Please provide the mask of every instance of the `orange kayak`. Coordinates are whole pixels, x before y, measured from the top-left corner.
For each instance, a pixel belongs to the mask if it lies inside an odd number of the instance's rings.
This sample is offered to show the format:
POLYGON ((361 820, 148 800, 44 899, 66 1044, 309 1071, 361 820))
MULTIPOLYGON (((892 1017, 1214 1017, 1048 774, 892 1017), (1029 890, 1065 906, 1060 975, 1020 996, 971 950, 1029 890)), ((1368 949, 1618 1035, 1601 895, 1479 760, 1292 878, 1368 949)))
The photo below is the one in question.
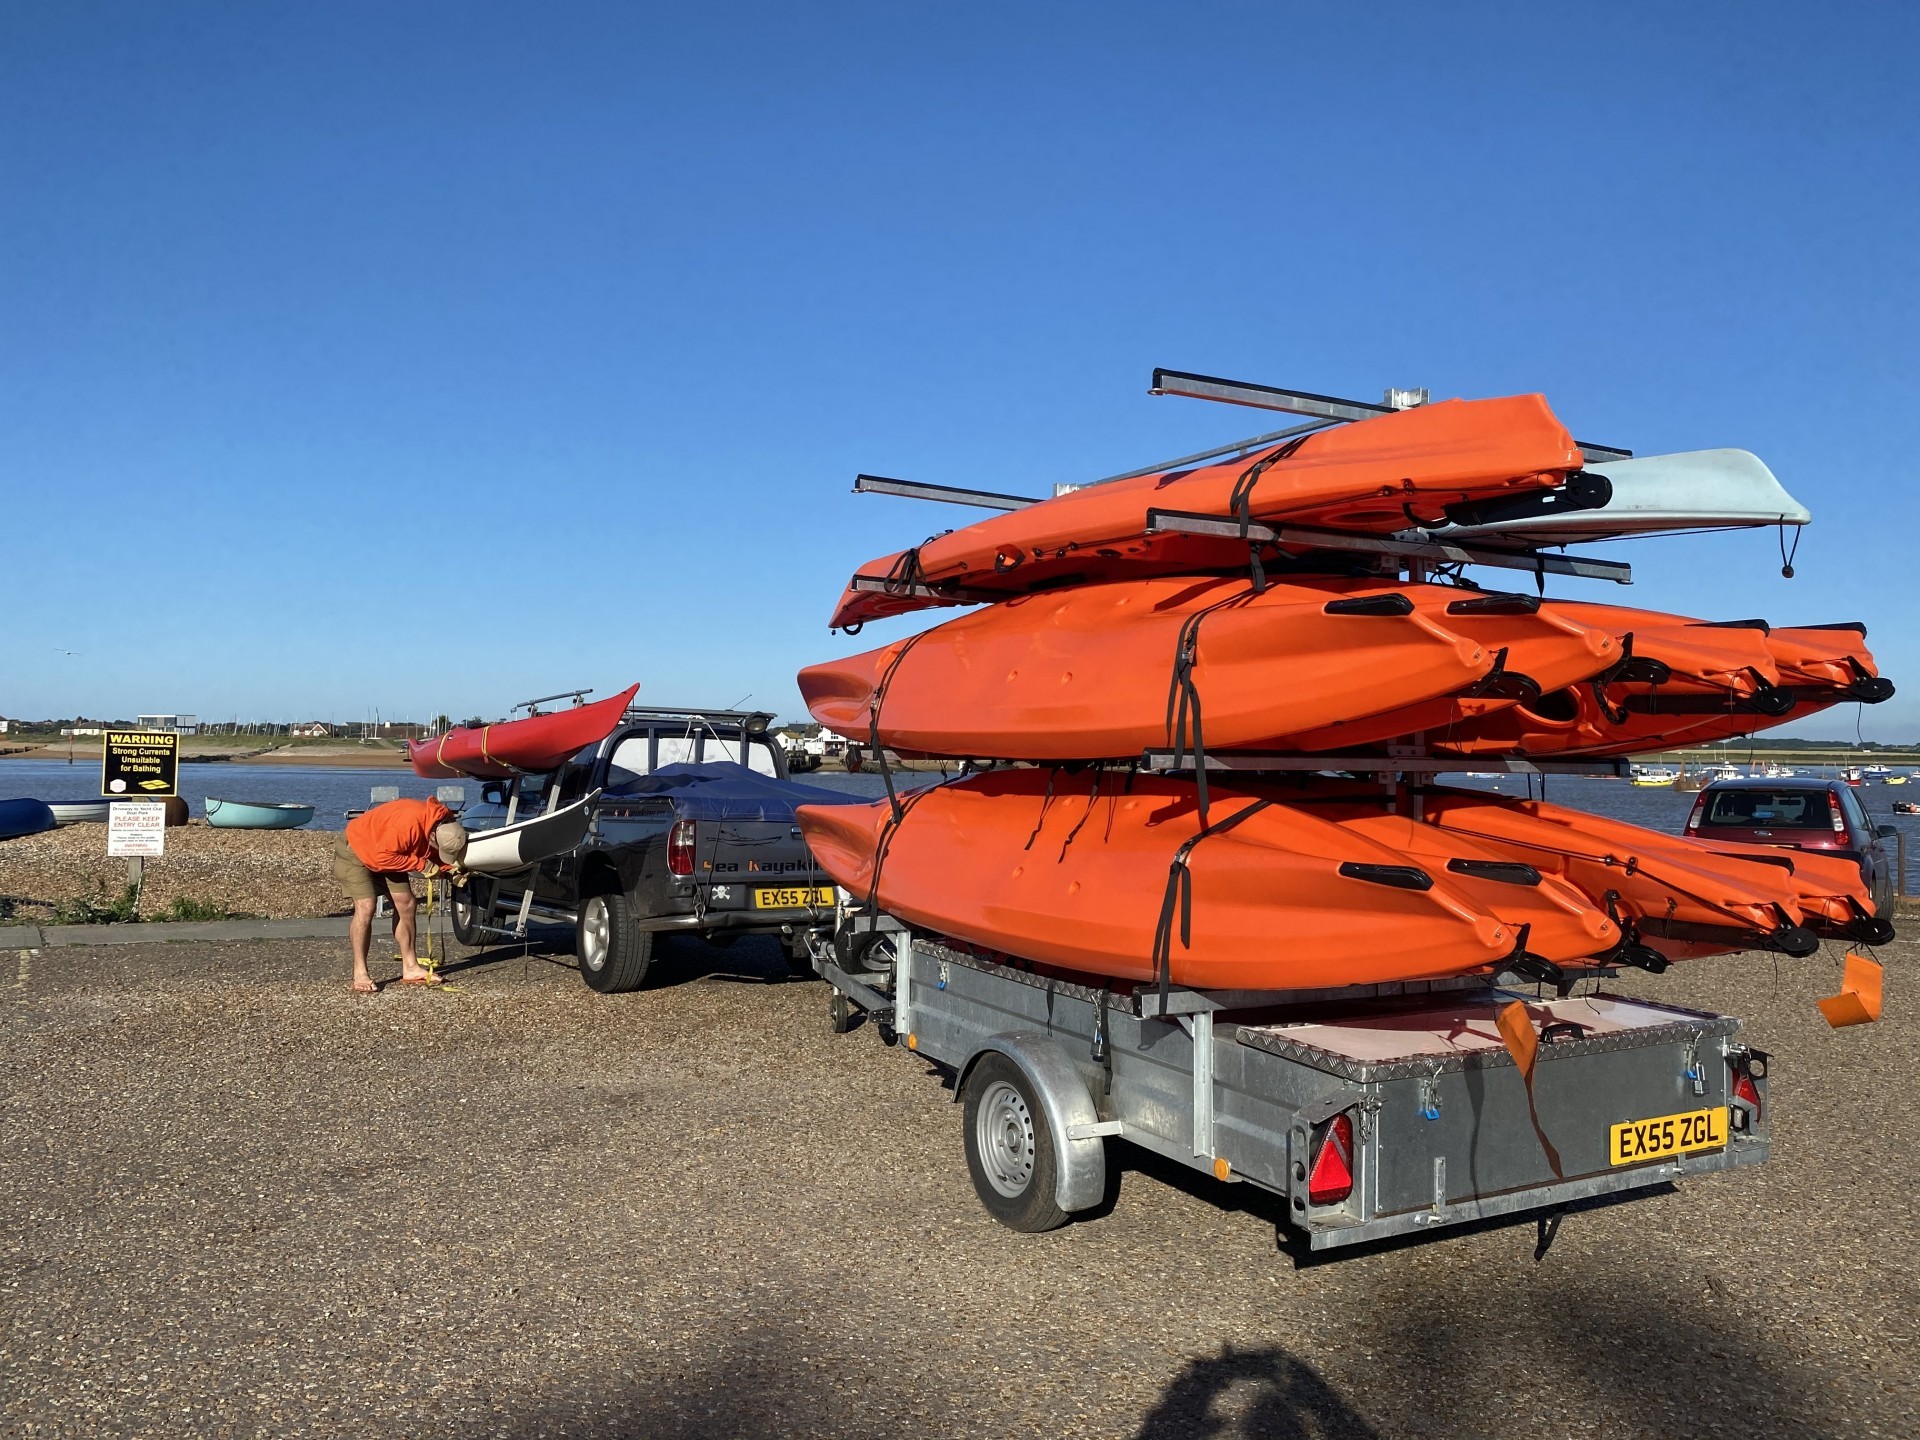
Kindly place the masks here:
MULTIPOLYGON (((1358 749, 1421 733, 1435 739, 1515 705, 1590 679, 1616 665, 1623 649, 1613 634, 1570 619, 1530 596, 1451 592, 1454 598, 1444 607, 1442 622, 1477 641, 1494 659, 1500 678, 1372 716, 1357 710, 1327 726, 1274 735, 1247 748, 1315 752, 1358 749)), ((1323 581, 1317 587, 1342 594, 1360 581, 1323 581)))
POLYGON ((1235 460, 1091 485, 932 538, 914 550, 869 561, 854 578, 889 582, 890 593, 848 587, 829 623, 838 628, 943 604, 967 604, 1049 588, 1144 575, 1246 568, 1249 547, 1241 539, 1147 533, 1148 510, 1169 510, 1330 529, 1386 532, 1443 521, 1449 505, 1550 488, 1584 465, 1579 448, 1540 395, 1442 402, 1310 433, 1235 460), (947 594, 910 593, 913 584, 947 590, 947 594))
POLYGON ((1272 584, 1257 594, 1246 579, 1157 577, 1027 595, 979 610, 893 645, 801 670, 798 686, 818 722, 863 743, 873 743, 872 714, 879 699, 881 738, 896 749, 927 754, 1046 760, 1129 757, 1151 746, 1178 744, 1177 670, 1186 670, 1204 716, 1204 741, 1214 748, 1237 748, 1286 730, 1307 730, 1474 689, 1508 647, 1552 673, 1593 673, 1615 654, 1611 636, 1567 622, 1548 622, 1528 612, 1524 596, 1515 609, 1445 586, 1352 581, 1272 584), (1191 668, 1177 662, 1190 641, 1191 668))
MULTIPOLYGON (((1805 925, 1804 890, 1789 867, 1726 853, 1725 849, 1541 802, 1511 800, 1478 792, 1438 789, 1423 794, 1424 816, 1430 823, 1467 834, 1563 878, 1605 907, 1610 901, 1621 921, 1630 923, 1637 939, 1664 951, 1668 940, 1718 941, 1717 948, 1738 949, 1757 945, 1796 954, 1811 953, 1818 941, 1805 925)), ((1865 904, 1869 898, 1856 877, 1851 894, 1865 904)))
POLYGON ((477 728, 455 727, 437 740, 408 742, 407 751, 414 773, 426 778, 505 778, 517 774, 552 770, 577 751, 610 735, 640 687, 637 683, 621 694, 583 706, 477 728))
POLYGON ((1448 870, 1441 859, 1483 860, 1485 851, 1434 839, 1424 860, 1299 808, 1215 786, 1211 832, 1203 839, 1192 782, 1087 771, 1001 770, 911 794, 896 825, 888 804, 801 808, 797 814, 812 853, 838 884, 911 923, 987 949, 1075 972, 1207 988, 1308 989, 1457 975, 1494 969, 1512 957, 1532 923, 1563 949, 1609 948, 1610 925, 1580 908, 1563 886, 1541 887, 1448 870))

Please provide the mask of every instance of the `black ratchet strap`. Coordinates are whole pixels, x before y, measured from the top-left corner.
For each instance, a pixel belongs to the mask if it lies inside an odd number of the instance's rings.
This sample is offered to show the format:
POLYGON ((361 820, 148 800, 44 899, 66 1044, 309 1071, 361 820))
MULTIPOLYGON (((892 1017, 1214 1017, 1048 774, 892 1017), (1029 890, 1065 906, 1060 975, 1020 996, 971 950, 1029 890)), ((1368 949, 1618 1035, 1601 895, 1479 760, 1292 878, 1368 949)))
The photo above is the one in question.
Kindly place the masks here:
POLYGON ((1253 802, 1217 825, 1207 825, 1203 818, 1202 828, 1180 846, 1173 858, 1154 937, 1151 962, 1157 979, 1163 1016, 1169 994, 1172 944, 1176 914, 1181 947, 1190 948, 1192 888, 1189 860, 1194 849, 1202 840, 1228 832, 1256 813, 1275 803, 1264 799, 1253 802))
POLYGON ((1209 800, 1201 699, 1193 674, 1197 659, 1197 642, 1202 621, 1217 610, 1246 598, 1258 590, 1231 596, 1191 615, 1184 621, 1178 634, 1167 704, 1165 724, 1173 754, 1172 765, 1177 769, 1188 751, 1188 736, 1190 723, 1197 795, 1201 822, 1204 827, 1208 821, 1209 800))

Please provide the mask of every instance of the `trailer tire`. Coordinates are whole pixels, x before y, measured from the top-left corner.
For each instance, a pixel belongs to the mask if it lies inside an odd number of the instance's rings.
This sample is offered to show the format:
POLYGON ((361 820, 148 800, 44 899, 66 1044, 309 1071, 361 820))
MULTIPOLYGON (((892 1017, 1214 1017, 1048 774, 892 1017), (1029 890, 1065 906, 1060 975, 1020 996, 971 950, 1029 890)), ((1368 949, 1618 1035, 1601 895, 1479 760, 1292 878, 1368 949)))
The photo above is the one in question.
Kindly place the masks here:
POLYGON ((475 875, 469 878, 465 885, 453 887, 449 901, 448 910, 454 938, 462 945, 478 948, 489 940, 489 922, 493 919, 495 881, 475 875))
POLYGON ((582 978, 589 988, 602 994, 627 993, 640 987, 650 965, 654 933, 638 928, 627 895, 616 892, 589 896, 582 900, 576 932, 576 951, 582 978))
POLYGON ((1056 1144, 1045 1111, 1020 1068, 1001 1053, 983 1055, 967 1077, 964 1112, 965 1149, 969 1173, 981 1202, 995 1218, 1015 1231, 1035 1234, 1064 1225, 1071 1216, 1056 1203, 1056 1144))
POLYGON ((860 1015, 844 993, 834 990, 829 997, 828 1016, 830 1032, 837 1035, 849 1033, 858 1023, 860 1015))

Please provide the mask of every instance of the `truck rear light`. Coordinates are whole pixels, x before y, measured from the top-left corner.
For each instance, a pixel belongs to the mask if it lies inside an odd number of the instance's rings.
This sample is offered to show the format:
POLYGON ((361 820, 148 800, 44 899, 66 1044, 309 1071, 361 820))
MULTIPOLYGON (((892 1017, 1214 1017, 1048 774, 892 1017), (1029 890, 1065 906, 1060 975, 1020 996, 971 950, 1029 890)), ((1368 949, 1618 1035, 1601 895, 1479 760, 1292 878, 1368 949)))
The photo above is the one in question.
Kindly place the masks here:
POLYGON ((1315 1205, 1336 1204, 1348 1198, 1354 1186, 1353 1127, 1349 1112, 1342 1112, 1334 1117, 1319 1131, 1311 1163, 1308 1184, 1308 1200, 1315 1205))
POLYGON ((669 833, 667 848, 667 862, 670 873, 675 876, 684 877, 693 875, 696 835, 696 823, 688 819, 676 820, 669 833))

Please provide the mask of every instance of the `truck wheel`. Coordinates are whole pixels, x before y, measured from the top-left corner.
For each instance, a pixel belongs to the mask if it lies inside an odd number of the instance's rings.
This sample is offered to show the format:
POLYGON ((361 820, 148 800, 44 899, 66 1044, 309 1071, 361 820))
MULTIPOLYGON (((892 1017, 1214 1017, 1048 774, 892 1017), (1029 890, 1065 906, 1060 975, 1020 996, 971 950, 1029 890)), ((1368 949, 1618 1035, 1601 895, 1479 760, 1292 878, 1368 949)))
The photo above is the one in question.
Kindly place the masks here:
POLYGON ((641 986, 650 964, 653 933, 637 927, 628 898, 621 893, 588 896, 580 906, 576 947, 582 978, 591 990, 605 994, 630 992, 641 986))
POLYGON ((495 882, 474 875, 462 886, 455 887, 452 891, 449 907, 451 926, 455 939, 464 946, 478 947, 487 943, 490 936, 486 927, 493 917, 495 882))
POLYGON ((965 1097, 965 1145, 968 1168, 979 1198, 993 1216, 1013 1230, 1035 1234, 1060 1227, 1071 1217, 1055 1203, 1056 1162, 1053 1137, 1044 1112, 1020 1068, 1002 1054, 984 1055, 968 1078, 965 1097))

